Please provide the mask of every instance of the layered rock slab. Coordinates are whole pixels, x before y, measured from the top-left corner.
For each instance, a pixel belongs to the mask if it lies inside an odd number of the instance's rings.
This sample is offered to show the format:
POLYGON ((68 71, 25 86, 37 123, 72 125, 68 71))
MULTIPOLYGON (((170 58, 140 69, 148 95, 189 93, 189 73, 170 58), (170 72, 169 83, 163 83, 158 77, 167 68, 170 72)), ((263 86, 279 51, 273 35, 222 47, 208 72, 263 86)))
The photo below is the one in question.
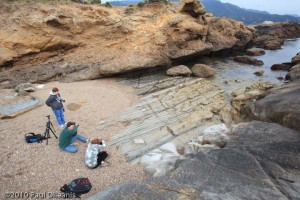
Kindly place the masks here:
POLYGON ((208 153, 199 153, 195 155, 191 155, 179 163, 177 168, 166 176, 147 179, 141 183, 127 183, 110 188, 91 197, 88 199, 192 199, 299 199, 300 183, 300 161, 299 157, 300 149, 300 134, 292 130, 276 124, 254 121, 253 122, 240 124, 235 128, 226 148, 222 149, 213 149, 208 153))
MULTIPOLYGON (((202 129, 214 123, 219 123, 222 121, 230 121, 230 117, 227 108, 227 103, 225 95, 225 91, 210 82, 200 78, 186 78, 184 82, 180 82, 176 85, 150 94, 141 99, 140 103, 124 112, 116 121, 103 125, 104 129, 119 123, 128 125, 122 131, 111 136, 109 145, 117 148, 119 152, 125 155, 130 162, 139 162, 139 158, 146 153, 161 146, 166 143, 171 141, 182 146, 192 138, 195 138, 202 129), (142 144, 137 144, 133 141, 138 139, 141 139, 145 142, 142 144)), ((165 84, 169 81, 172 85, 175 79, 166 78, 165 84)), ((153 84, 151 88, 156 87, 153 84)))

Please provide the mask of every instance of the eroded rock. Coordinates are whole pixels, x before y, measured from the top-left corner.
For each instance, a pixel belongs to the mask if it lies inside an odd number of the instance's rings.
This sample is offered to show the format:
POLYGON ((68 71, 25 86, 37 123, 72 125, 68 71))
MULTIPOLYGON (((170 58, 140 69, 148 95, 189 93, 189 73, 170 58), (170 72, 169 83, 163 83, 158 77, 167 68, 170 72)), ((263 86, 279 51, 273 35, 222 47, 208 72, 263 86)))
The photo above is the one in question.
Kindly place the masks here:
POLYGON ((290 128, 294 129, 300 132, 300 81, 295 81, 277 88, 272 89, 267 92, 264 97, 259 99, 250 105, 249 106, 253 115, 252 119, 254 118, 258 120, 269 122, 278 123, 290 128))
POLYGON ((247 114, 245 114, 248 109, 248 104, 256 99, 257 99, 267 91, 275 86, 275 85, 269 82, 265 81, 260 81, 244 89, 239 89, 232 92, 233 97, 231 101, 231 107, 232 105, 231 112, 232 116, 235 121, 240 122, 244 120, 246 118, 247 114))
POLYGON ((204 64, 195 64, 191 69, 192 72, 194 76, 202 78, 207 78, 215 75, 216 74, 216 70, 213 68, 204 64))
POLYGON ((166 175, 167 176, 149 178, 141 182, 137 183, 132 182, 112 187, 100 192, 89 198, 90 200, 99 199, 161 199, 223 199, 227 200, 236 199, 297 199, 299 196, 300 187, 298 183, 300 180, 299 172, 300 166, 300 160, 296 158, 300 151, 300 136, 298 132, 292 130, 277 124, 268 123, 253 121, 254 122, 238 124, 232 133, 231 139, 226 147, 222 149, 212 149, 208 154, 202 153, 191 155, 177 164, 177 168, 166 175))
POLYGON ((300 64, 296 64, 298 65, 293 66, 288 73, 285 78, 287 80, 299 80, 300 78, 300 64))
POLYGON ((166 71, 166 74, 170 76, 189 76, 193 73, 192 72, 187 66, 183 65, 178 65, 180 66, 176 66, 171 68, 166 71))
POLYGON ((0 20, 4 27, 0 32, 0 40, 1 52, 6 52, 0 62, 11 68, 0 72, 1 81, 10 80, 12 87, 25 82, 35 83, 59 80, 68 81, 92 79, 131 71, 164 66, 170 66, 175 61, 180 61, 217 51, 234 47, 242 47, 249 43, 253 37, 255 30, 245 26, 240 22, 229 19, 214 17, 210 15, 205 15, 205 8, 197 1, 188 0, 181 6, 177 4, 159 5, 150 4, 134 11, 130 15, 113 8, 109 8, 90 5, 83 5, 72 3, 67 5, 59 4, 55 5, 49 4, 14 4, 14 8, 19 12, 9 11, 2 9, 0 20), (195 19, 195 15, 200 16, 195 19))
POLYGON ((253 73, 254 74, 257 76, 262 76, 263 75, 265 71, 264 70, 260 70, 253 73))
POLYGON ((241 63, 250 64, 258 66, 262 66, 264 64, 263 61, 259 60, 258 59, 247 56, 236 56, 235 58, 234 56, 234 61, 241 63))
POLYGON ((271 70, 282 70, 289 71, 292 66, 292 64, 290 63, 283 63, 281 64, 274 64, 271 66, 271 70))
POLYGON ((246 52, 247 55, 251 56, 255 56, 264 55, 265 53, 266 52, 262 49, 256 48, 251 48, 253 49, 248 49, 246 52))
POLYGON ((300 26, 298 23, 294 22, 280 22, 282 23, 263 24, 255 26, 256 30, 257 30, 255 34, 257 36, 253 39, 252 43, 257 47, 271 50, 280 49, 284 42, 284 39, 292 38, 296 38, 300 37, 300 26))
POLYGON ((293 57, 291 62, 294 66, 295 65, 300 63, 300 53, 297 53, 297 55, 293 57))

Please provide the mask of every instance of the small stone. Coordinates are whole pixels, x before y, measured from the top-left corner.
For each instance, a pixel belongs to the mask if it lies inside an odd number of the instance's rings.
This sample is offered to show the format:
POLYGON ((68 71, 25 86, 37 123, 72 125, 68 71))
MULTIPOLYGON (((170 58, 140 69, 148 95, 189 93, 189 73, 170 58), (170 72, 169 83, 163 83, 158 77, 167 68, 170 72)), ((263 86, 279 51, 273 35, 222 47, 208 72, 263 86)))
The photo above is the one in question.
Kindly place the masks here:
POLYGON ((262 76, 264 74, 264 70, 260 70, 253 73, 254 74, 257 76, 262 76))
POLYGON ((142 139, 135 139, 132 141, 136 144, 145 144, 145 141, 142 139))
POLYGON ((238 83, 242 83, 244 81, 241 79, 236 79, 235 82, 238 83))
POLYGON ((285 78, 282 77, 278 77, 276 78, 281 81, 285 78))

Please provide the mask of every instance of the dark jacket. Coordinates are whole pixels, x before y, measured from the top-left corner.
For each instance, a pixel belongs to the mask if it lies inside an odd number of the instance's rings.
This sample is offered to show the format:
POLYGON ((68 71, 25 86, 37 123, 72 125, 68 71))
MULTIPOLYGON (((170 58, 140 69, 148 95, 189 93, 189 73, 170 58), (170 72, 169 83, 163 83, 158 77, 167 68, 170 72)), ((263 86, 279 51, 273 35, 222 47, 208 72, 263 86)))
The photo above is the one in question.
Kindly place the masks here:
POLYGON ((58 94, 56 95, 51 92, 49 98, 45 101, 47 102, 45 102, 47 106, 51 107, 53 110, 57 110, 63 108, 62 100, 60 94, 58 94))

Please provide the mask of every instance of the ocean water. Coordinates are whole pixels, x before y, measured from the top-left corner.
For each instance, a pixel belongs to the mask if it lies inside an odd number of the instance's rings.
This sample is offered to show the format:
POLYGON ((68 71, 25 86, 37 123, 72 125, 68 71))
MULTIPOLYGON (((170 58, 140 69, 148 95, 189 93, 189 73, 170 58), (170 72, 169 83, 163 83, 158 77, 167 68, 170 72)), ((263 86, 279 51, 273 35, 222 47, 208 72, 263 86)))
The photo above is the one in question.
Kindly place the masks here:
POLYGON ((286 62, 291 62, 291 60, 296 54, 300 52, 300 38, 297 39, 286 40, 284 44, 281 49, 277 50, 265 50, 265 54, 260 56, 253 56, 253 57, 263 61, 265 65, 261 66, 257 66, 246 64, 238 63, 233 61, 233 57, 225 58, 203 58, 198 60, 199 64, 201 62, 206 64, 216 69, 217 73, 215 77, 211 80, 221 86, 225 89, 230 91, 248 86, 262 79, 278 85, 284 84, 283 80, 278 80, 277 77, 282 77, 284 78, 288 71, 278 70, 280 71, 273 71, 270 69, 273 64, 280 64, 286 62), (260 70, 265 70, 263 76, 257 76, 252 73, 260 70))

